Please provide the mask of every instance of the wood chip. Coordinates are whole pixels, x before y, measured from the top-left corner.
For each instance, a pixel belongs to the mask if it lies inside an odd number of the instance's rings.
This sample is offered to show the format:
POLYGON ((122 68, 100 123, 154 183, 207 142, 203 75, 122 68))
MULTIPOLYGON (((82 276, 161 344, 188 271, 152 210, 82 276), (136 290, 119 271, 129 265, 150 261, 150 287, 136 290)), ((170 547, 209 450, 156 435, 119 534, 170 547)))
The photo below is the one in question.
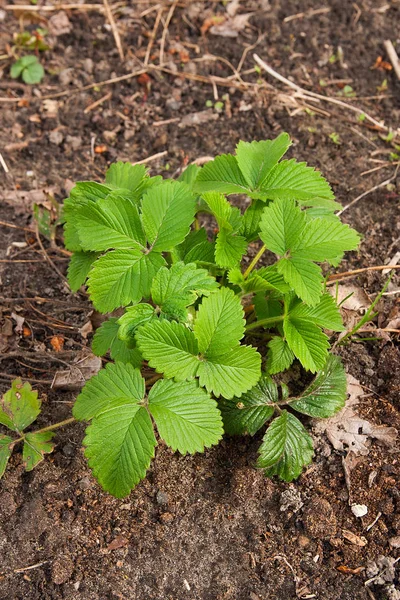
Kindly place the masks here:
POLYGON ((367 541, 365 537, 361 537, 348 530, 343 529, 342 532, 343 537, 352 544, 358 546, 358 547, 362 547, 366 546, 368 542, 367 541))

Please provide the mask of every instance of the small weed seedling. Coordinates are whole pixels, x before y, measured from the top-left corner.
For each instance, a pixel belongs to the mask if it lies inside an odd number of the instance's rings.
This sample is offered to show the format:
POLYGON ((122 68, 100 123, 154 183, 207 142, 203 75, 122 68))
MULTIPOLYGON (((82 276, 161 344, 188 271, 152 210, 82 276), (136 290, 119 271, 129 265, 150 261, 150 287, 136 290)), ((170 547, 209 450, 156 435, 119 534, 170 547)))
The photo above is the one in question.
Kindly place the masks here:
POLYGON ((19 59, 11 66, 10 73, 11 77, 14 79, 21 77, 24 83, 33 85, 34 84, 40 83, 40 82, 44 76, 44 71, 43 67, 40 63, 35 55, 25 55, 19 59))
POLYGON ((344 330, 337 303, 325 290, 320 262, 338 266, 345 251, 357 249, 360 236, 334 214, 341 206, 335 202, 330 186, 318 171, 294 160, 281 160, 291 143, 288 134, 281 134, 276 140, 237 144, 236 155, 221 155, 201 168, 191 164, 176 181, 149 176, 144 166, 125 163, 114 163, 106 173, 105 183, 77 182, 64 206, 66 248, 74 252, 67 272, 71 288, 76 291, 87 281, 89 297, 98 311, 109 314, 119 308, 118 316, 112 316, 94 333, 93 352, 100 357, 109 353, 112 361, 86 384, 73 407, 74 419, 89 422, 84 443, 90 467, 103 488, 118 497, 125 497, 146 474, 157 443, 155 432, 174 451, 193 454, 218 443, 224 433, 254 435, 268 423, 259 451, 258 467, 268 476, 276 475, 291 482, 313 458, 313 442, 297 414, 320 418, 329 417, 345 405, 347 379, 339 357, 329 354, 329 339, 324 330, 340 332, 344 330), (303 393, 291 398, 285 384, 278 385, 280 375, 296 360, 316 377, 303 393), (217 226, 214 238, 199 224, 198 213, 207 213, 217 226), (251 203, 243 213, 226 198, 232 194, 249 197, 251 203), (240 267, 249 245, 259 241, 263 244, 245 269, 240 267), (255 268, 265 252, 272 265, 255 268))

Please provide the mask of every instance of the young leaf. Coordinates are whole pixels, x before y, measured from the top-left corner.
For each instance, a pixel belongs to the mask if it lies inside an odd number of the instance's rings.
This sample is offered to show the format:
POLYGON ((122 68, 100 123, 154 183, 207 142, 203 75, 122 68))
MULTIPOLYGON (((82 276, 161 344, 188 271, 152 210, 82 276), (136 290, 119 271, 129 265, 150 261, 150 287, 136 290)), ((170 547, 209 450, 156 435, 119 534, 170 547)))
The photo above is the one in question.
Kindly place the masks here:
POLYGON ((197 374, 201 386, 211 392, 217 397, 222 397, 228 399, 235 397, 239 397, 253 387, 258 381, 261 375, 261 357, 254 347, 240 345, 221 355, 219 354, 208 356, 198 364, 197 374))
POLYGON ((122 195, 120 190, 113 191, 104 199, 81 206, 75 217, 75 223, 83 250, 104 251, 112 248, 117 249, 143 248, 146 242, 137 207, 128 199, 122 195))
POLYGON ((31 385, 26 381, 23 385, 20 379, 15 379, 11 385, 11 389, 4 393, 0 401, 0 423, 13 431, 21 432, 28 426, 35 421, 40 412, 41 401, 38 397, 38 392, 32 390, 31 385))
POLYGON ((247 248, 247 242, 245 238, 238 235, 234 235, 228 230, 223 228, 219 232, 216 240, 215 249, 215 260, 217 265, 224 268, 232 268, 239 264, 247 248))
POLYGON ((154 186, 147 191, 142 200, 142 219, 144 230, 153 250, 159 252, 168 251, 182 242, 188 233, 195 214, 195 197, 186 183, 168 180, 160 185, 154 186))
POLYGON ((146 303, 141 303, 136 305, 127 307, 125 313, 118 320, 119 329, 118 334, 119 339, 131 346, 134 341, 134 336, 138 327, 152 320, 156 316, 154 307, 146 303))
POLYGON ((104 369, 100 370, 98 374, 90 379, 85 385, 75 402, 73 409, 73 416, 78 420, 83 420, 87 421, 107 410, 114 403, 120 400, 127 403, 132 403, 135 405, 143 399, 145 392, 145 383, 138 369, 129 364, 118 363, 108 363, 104 369))
POLYGON ((333 297, 328 293, 326 293, 321 296, 320 302, 315 306, 311 307, 298 301, 291 305, 290 310, 290 314, 292 317, 305 319, 323 328, 338 332, 345 331, 339 309, 333 297))
POLYGON ((285 160, 276 165, 268 171, 265 177, 261 182, 259 187, 265 199, 273 200, 280 199, 286 200, 293 199, 304 201, 314 197, 333 199, 334 195, 329 184, 318 171, 306 166, 306 163, 300 163, 293 159, 291 160, 285 160))
POLYGON ((286 341, 279 336, 274 336, 268 344, 268 352, 267 356, 266 369, 269 374, 274 374, 282 372, 288 369, 291 365, 295 357, 294 354, 288 345, 286 341))
POLYGON ((236 153, 237 161, 241 171, 245 178, 249 187, 253 190, 258 189, 265 178, 268 172, 282 157, 288 149, 291 143, 288 133, 283 133, 273 140, 247 142, 241 141, 237 144, 236 153))
POLYGON ((299 412, 312 417, 321 418, 329 418, 344 407, 347 393, 347 384, 346 375, 340 358, 334 355, 329 355, 328 359, 322 371, 318 373, 313 381, 303 393, 301 396, 290 401, 290 406, 299 412))
POLYGON ((278 200, 271 203, 264 209, 260 224, 260 237, 268 249, 280 256, 282 256, 293 247, 304 227, 306 222, 306 215, 297 207, 293 201, 283 200, 278 200))
POLYGON ((301 473, 303 467, 311 462, 313 454, 313 445, 311 437, 298 419, 293 415, 285 410, 283 410, 280 416, 275 419, 268 428, 259 451, 259 455, 257 466, 265 470, 265 476, 269 476, 277 475, 282 479, 289 482, 298 477, 301 473))
POLYGON ((322 290, 322 285, 323 279, 320 267, 311 261, 293 256, 291 259, 283 258, 277 263, 277 270, 283 276, 285 280, 292 288, 295 292, 303 301, 311 306, 317 305, 320 301, 322 290))
POLYGON ((225 432, 231 435, 240 435, 246 433, 253 436, 272 416, 274 412, 273 404, 277 403, 279 399, 277 386, 269 376, 263 375, 257 385, 253 387, 250 391, 238 398, 233 398, 230 400, 219 400, 219 406, 223 419, 225 432))
POLYGON ((153 252, 146 254, 137 249, 129 250, 116 250, 102 256, 95 262, 90 272, 88 280, 88 289, 91 300, 97 309, 104 313, 109 312, 119 307, 138 302, 144 297, 149 297, 152 280, 157 272, 166 263, 161 254, 153 252))
POLYGON ((239 298, 228 288, 222 288, 202 300, 202 304, 200 305, 194 327, 194 332, 198 342, 200 352, 204 354, 223 354, 238 344, 244 333, 244 325, 245 325, 243 309, 239 298))
POLYGON ((136 339, 140 350, 145 358, 149 361, 149 365, 158 371, 164 373, 167 378, 175 378, 178 382, 195 376, 199 363, 197 341, 193 333, 182 324, 171 321, 164 320, 160 321, 156 320, 140 327, 136 334, 136 339))
POLYGON ((258 240, 260 228, 260 223, 263 211, 265 207, 265 202, 260 200, 256 200, 248 207, 244 213, 243 218, 243 228, 242 232, 247 241, 250 242, 258 240))
POLYGON ((323 368, 327 358, 327 351, 329 347, 329 342, 327 337, 320 329, 317 325, 305 319, 293 318, 290 315, 284 319, 284 333, 289 347, 302 364, 305 369, 315 372, 323 368))
POLYGON ((8 461, 12 453, 12 445, 13 439, 6 435, 0 435, 0 479, 4 473, 8 463, 8 461))
POLYGON ((239 194, 248 192, 248 185, 238 165, 235 157, 229 154, 218 156, 212 161, 205 164, 198 175, 194 186, 194 190, 199 193, 211 191, 220 192, 224 194, 239 194))
POLYGON ((53 452, 54 444, 50 441, 55 434, 49 430, 49 432, 35 433, 27 433, 24 438, 23 451, 22 457, 26 472, 27 471, 32 471, 44 458, 44 454, 53 452))
POLYGON ((94 262, 98 257, 98 253, 92 252, 74 252, 69 262, 67 277, 68 275, 68 282, 72 291, 76 293, 85 282, 91 267, 94 262))
POLYGON ((126 189, 134 193, 134 197, 138 197, 143 188, 144 179, 147 174, 147 168, 143 165, 133 165, 128 162, 123 162, 119 161, 111 165, 106 172, 105 179, 106 183, 113 189, 126 189))
POLYGON ((93 338, 92 347, 93 353, 97 356, 103 356, 110 350, 110 355, 113 360, 131 364, 135 367, 140 367, 143 359, 138 349, 134 347, 130 348, 118 337, 120 328, 117 318, 112 317, 103 323, 96 331, 93 338))
POLYGON ((178 450, 181 454, 203 452, 205 447, 210 447, 216 444, 222 438, 223 432, 221 416, 216 403, 209 395, 194 382, 181 382, 177 383, 170 380, 159 380, 152 388, 149 394, 149 409, 156 423, 160 436, 174 451, 178 450))
POLYGON ((195 181, 199 172, 202 168, 194 164, 189 164, 181 174, 178 179, 178 181, 181 181, 185 183, 192 189, 195 181))
POLYGON ((94 475, 105 490, 118 498, 122 498, 128 495, 133 487, 144 477, 154 455, 154 448, 157 444, 154 434, 151 419, 146 409, 133 400, 122 399, 121 397, 110 400, 108 406, 95 418, 87 429, 83 443, 86 447, 85 455, 94 475))

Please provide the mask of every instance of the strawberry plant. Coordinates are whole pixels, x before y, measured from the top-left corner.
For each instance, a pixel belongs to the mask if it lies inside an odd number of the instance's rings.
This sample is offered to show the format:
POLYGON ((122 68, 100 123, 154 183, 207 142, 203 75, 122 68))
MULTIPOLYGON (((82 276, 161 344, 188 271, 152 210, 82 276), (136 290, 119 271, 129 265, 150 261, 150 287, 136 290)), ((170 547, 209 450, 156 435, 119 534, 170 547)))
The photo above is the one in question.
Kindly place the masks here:
POLYGON ((78 182, 64 205, 66 247, 73 252, 68 272, 71 288, 76 291, 86 282, 92 305, 102 313, 111 313, 93 337, 93 352, 100 357, 109 354, 112 361, 86 384, 75 403, 72 413, 77 420, 89 422, 83 444, 91 469, 104 489, 119 497, 126 496, 145 475, 157 446, 156 433, 173 450, 183 454, 199 452, 218 443, 224 433, 254 435, 268 423, 259 451, 258 465, 268 476, 277 475, 288 482, 298 477, 313 455, 312 438, 297 415, 326 418, 345 406, 346 378, 340 359, 329 353, 329 333, 344 330, 337 303, 326 291, 321 263, 337 267, 346 251, 356 250, 360 236, 334 214, 340 208, 329 185, 320 173, 300 162, 281 159, 291 145, 287 133, 274 140, 237 144, 236 155, 224 154, 203 166, 190 165, 176 181, 149 176, 144 166, 118 162, 108 169, 104 183, 78 182), (292 396, 278 377, 296 361, 316 377, 302 392, 292 396), (227 198, 234 194, 249 199, 244 213, 227 198), (258 241, 260 248, 251 261, 245 254, 258 241), (201 223, 216 222, 215 236, 201 223), (256 268, 263 254, 267 265, 256 268))

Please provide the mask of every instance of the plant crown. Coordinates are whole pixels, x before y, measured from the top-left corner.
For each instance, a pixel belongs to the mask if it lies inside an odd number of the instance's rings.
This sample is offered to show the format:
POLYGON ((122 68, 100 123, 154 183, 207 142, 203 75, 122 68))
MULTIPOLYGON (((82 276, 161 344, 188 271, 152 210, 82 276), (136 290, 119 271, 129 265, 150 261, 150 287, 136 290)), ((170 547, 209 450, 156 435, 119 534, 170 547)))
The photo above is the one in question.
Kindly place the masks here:
POLYGON ((155 432, 172 450, 191 454, 217 444, 224 433, 253 435, 269 421, 259 452, 258 466, 268 475, 277 475, 288 482, 297 477, 313 456, 312 438, 295 413, 321 418, 331 416, 345 405, 346 389, 345 374, 339 357, 329 354, 329 339, 324 330, 339 332, 344 330, 337 303, 326 291, 320 263, 337 266, 346 251, 356 250, 360 236, 334 214, 339 208, 329 185, 319 172, 296 160, 281 160, 291 143, 285 132, 273 140, 238 143, 235 155, 222 154, 202 167, 190 164, 177 180, 150 177, 145 166, 119 162, 108 168, 104 183, 78 182, 64 205, 66 247, 73 252, 68 272, 71 289, 76 291, 86 282, 92 305, 102 313, 113 313, 94 334, 93 352, 100 357, 109 353, 112 361, 86 384, 73 407, 74 418, 89 422, 84 443, 89 464, 103 488, 118 497, 126 496, 145 475, 157 444, 155 432), (289 398, 287 387, 276 383, 271 377, 289 369, 295 359, 316 377, 302 394, 289 398), (249 245, 260 240, 264 246, 246 270, 240 268, 249 245), (231 195, 243 194, 250 202, 244 213, 227 199, 231 195), (218 231, 211 239, 205 227, 200 225, 200 220, 214 220, 218 231), (256 260, 266 251, 270 265, 255 269, 256 260))

